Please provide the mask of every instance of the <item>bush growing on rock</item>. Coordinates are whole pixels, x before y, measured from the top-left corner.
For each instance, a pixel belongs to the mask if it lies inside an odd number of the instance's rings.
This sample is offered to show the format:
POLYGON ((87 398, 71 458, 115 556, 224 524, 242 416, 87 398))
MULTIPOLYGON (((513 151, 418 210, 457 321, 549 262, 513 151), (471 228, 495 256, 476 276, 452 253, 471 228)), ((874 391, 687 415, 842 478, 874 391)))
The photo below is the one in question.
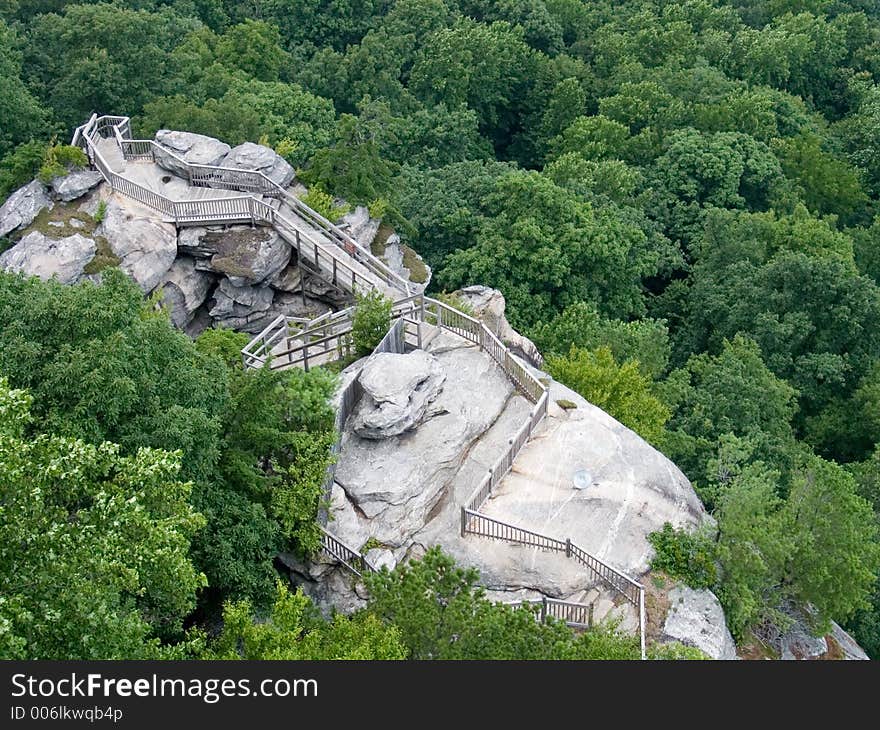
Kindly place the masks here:
POLYGON ((360 355, 369 355, 387 333, 391 323, 391 316, 392 302, 377 291, 372 291, 367 294, 358 294, 352 325, 352 339, 356 352, 360 355))

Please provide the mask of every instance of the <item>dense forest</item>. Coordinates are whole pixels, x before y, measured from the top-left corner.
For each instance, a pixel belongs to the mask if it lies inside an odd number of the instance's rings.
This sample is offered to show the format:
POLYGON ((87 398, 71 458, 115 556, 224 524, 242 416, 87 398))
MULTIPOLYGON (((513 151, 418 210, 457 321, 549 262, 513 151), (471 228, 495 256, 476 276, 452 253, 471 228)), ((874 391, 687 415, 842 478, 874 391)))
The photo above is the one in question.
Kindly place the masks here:
MULTIPOLYGON (((209 134, 232 144, 259 139, 284 155, 311 189, 377 210, 432 267, 435 292, 480 283, 503 291, 511 323, 539 345, 550 373, 642 435, 683 469, 719 525, 715 535, 654 534, 658 568, 717 592, 738 643, 779 634, 795 607, 811 606, 817 633, 836 619, 876 658, 880 656, 880 327, 880 11, 872 0, 247 0, 166 0, 102 3, 0 0, 0 197, 36 176, 52 140, 64 141, 93 112, 131 115, 138 138, 165 127, 209 134)), ((624 657, 636 651, 626 638, 597 631, 579 637, 484 600, 472 575, 437 552, 374 583, 368 609, 355 618, 322 622, 303 596, 276 585, 272 557, 282 547, 308 553, 318 540, 310 510, 332 438, 332 414, 323 404, 334 382, 325 372, 245 375, 236 364, 237 334, 209 331, 193 343, 148 308, 125 278, 108 274, 102 286, 65 287, 5 277, 0 282, 0 489, 31 521, 0 520, 0 653, 4 656, 227 656, 243 645, 248 657, 449 657, 451 634, 474 638, 456 643, 454 656, 624 657), (437 602, 400 599, 443 594, 448 619, 433 615, 437 602), (63 474, 54 465, 61 450, 77 454, 63 474), (135 483, 140 510, 130 511, 123 497, 135 483), (30 492, 13 488, 23 473, 33 474, 30 492), (204 631, 223 612, 222 634, 204 631), (268 611, 275 620, 254 625, 250 617, 268 611), (76 504, 79 526, 63 519, 76 504)))

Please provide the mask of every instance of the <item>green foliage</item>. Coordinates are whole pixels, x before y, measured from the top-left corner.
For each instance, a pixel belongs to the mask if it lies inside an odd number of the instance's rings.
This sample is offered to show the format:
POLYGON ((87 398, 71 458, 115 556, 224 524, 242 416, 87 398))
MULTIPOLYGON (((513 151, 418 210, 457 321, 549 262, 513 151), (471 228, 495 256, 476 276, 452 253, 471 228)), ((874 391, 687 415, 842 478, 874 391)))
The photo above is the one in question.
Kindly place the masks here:
POLYGON ((629 360, 621 365, 616 363, 610 349, 604 346, 592 351, 572 346, 567 356, 552 355, 546 359, 547 370, 554 378, 576 391, 590 402, 607 412, 651 443, 660 444, 664 438, 664 426, 669 416, 669 409, 654 393, 650 380, 640 373, 638 362, 629 360))
POLYGON ((373 290, 366 294, 357 294, 357 302, 352 323, 352 339, 356 352, 361 355, 369 355, 381 341, 387 333, 391 325, 391 316, 392 302, 386 298, 378 291, 373 290))
POLYGON ((67 145, 59 145, 53 141, 46 149, 43 161, 37 176, 45 184, 51 183, 54 178, 63 176, 75 169, 80 169, 88 166, 88 159, 83 151, 79 147, 67 145))
POLYGON ((516 608, 490 602, 476 583, 478 575, 474 569, 457 567, 452 558, 434 546, 421 558, 396 567, 394 571, 365 576, 370 595, 367 610, 397 628, 409 659, 634 659, 639 657, 638 639, 620 634, 612 627, 597 627, 576 637, 569 627, 552 620, 545 624, 537 623, 531 609, 525 606, 516 608))
POLYGON ((30 141, 20 145, 3 157, 0 163, 0 198, 4 198, 15 190, 27 184, 37 176, 43 163, 47 145, 38 141, 30 141))
POLYGON ((106 216, 107 205, 105 200, 99 200, 93 219, 96 224, 101 224, 106 216))
POLYGON ((350 618, 337 613, 329 622, 322 620, 316 608, 300 589, 293 594, 279 581, 276 586, 274 603, 266 620, 256 620, 252 606, 246 601, 227 603, 223 610, 223 629, 216 638, 209 642, 201 658, 207 659, 278 660, 392 660, 405 658, 405 650, 396 627, 385 625, 370 613, 360 613, 350 618))
POLYGON ((684 530, 677 530, 667 521, 661 530, 650 534, 647 539, 656 552, 651 564, 652 569, 662 571, 673 577, 682 579, 686 584, 695 589, 713 588, 718 578, 715 562, 716 554, 714 543, 706 536, 692 534, 684 530))
POLYGON ((658 643, 652 644, 648 649, 647 654, 648 660, 684 661, 701 660, 710 660, 709 656, 699 649, 676 642, 658 643))
POLYGON ((337 124, 334 144, 315 153, 307 168, 299 175, 306 184, 334 190, 352 204, 368 204, 377 198, 388 197, 392 188, 393 169, 381 156, 376 138, 367 125, 360 124, 358 118, 344 113, 337 124))
POLYGON ((320 188, 313 186, 301 199, 303 203, 317 212, 325 218, 332 222, 338 220, 350 211, 350 207, 348 204, 342 205, 336 205, 334 197, 320 188))
POLYGON ((587 349, 594 349, 604 346, 609 348, 617 361, 638 360, 642 374, 657 379, 664 374, 667 368, 670 352, 668 330, 663 322, 647 319, 630 322, 603 318, 594 306, 586 302, 579 302, 567 307, 549 321, 538 324, 528 333, 542 353, 566 354, 572 346, 587 349))
POLYGON ((189 539, 205 522, 187 503, 191 485, 179 481, 180 454, 144 448, 124 457, 119 446, 108 441, 93 445, 71 437, 34 431, 33 398, 24 390, 10 389, 7 378, 0 378, 0 497, 4 506, 0 513, 0 588, 0 654, 9 659, 106 659, 157 658, 163 655, 158 639, 178 637, 184 618, 194 606, 196 590, 205 584, 204 577, 193 567, 188 555, 189 539))

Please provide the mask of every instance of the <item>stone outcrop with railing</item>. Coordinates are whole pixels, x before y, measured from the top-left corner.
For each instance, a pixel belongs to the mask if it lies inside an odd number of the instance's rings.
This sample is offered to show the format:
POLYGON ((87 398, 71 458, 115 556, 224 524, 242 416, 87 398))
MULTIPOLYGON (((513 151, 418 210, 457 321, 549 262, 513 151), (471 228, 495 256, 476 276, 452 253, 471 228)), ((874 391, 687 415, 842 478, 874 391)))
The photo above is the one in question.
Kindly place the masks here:
MULTIPOLYGON (((428 328, 451 332, 476 345, 496 362, 520 393, 534 406, 514 438, 461 509, 461 535, 475 535, 561 553, 587 569, 595 580, 637 607, 643 659, 645 644, 644 587, 567 540, 562 541, 491 518, 479 511, 547 413, 548 395, 546 388, 483 323, 441 302, 412 292, 414 288, 350 237, 260 172, 190 163, 152 140, 133 140, 128 117, 95 115, 74 133, 72 143, 84 148, 95 167, 114 190, 156 210, 178 226, 247 223, 272 226, 296 249, 299 265, 309 268, 331 284, 351 293, 379 290, 393 299, 393 326, 376 351, 403 352, 408 335, 414 347, 424 347, 429 337, 428 328), (176 169, 185 171, 190 186, 240 192, 244 195, 176 200, 150 189, 116 169, 101 149, 105 140, 110 140, 109 157, 118 156, 122 163, 172 158, 176 169), (292 220, 278 211, 284 203, 299 220, 292 220), (314 233, 324 238, 324 244, 316 239, 314 233)), ((245 367, 314 367, 350 353, 352 308, 308 322, 279 316, 241 351, 245 367)), ((322 527, 322 551, 358 575, 374 570, 359 552, 322 527)), ((540 618, 552 615, 573 625, 591 625, 591 606, 553 599, 541 599, 540 618)), ((356 378, 341 393, 336 425, 339 434, 358 401, 359 392, 356 378)), ((332 465, 325 486, 325 497, 333 483, 332 465)))
MULTIPOLYGON (((645 646, 645 619, 644 590, 642 585, 584 550, 570 540, 559 540, 493 518, 480 512, 481 507, 511 468, 517 455, 540 424, 547 412, 548 392, 535 375, 481 322, 443 303, 420 294, 397 301, 392 308, 393 325, 376 351, 402 352, 409 334, 413 348, 421 346, 426 338, 425 326, 452 332, 478 346, 494 360, 520 393, 534 406, 508 446, 461 507, 460 528, 462 537, 471 535, 534 547, 544 551, 561 553, 586 570, 591 579, 635 607, 638 617, 640 640, 643 657, 645 646)), ((310 360, 317 363, 320 354, 342 352, 347 347, 354 307, 315 320, 308 328, 296 332, 296 325, 281 317, 242 350, 245 367, 273 366, 278 358, 278 367, 302 366, 310 360)), ((554 599, 541 601, 541 619, 551 615, 576 627, 592 625, 592 605, 554 599)), ((324 528, 324 553, 358 574, 375 569, 356 551, 324 528)), ((337 423, 339 434, 358 400, 347 393, 357 391, 354 378, 343 390, 337 423)), ((333 483, 332 472, 325 484, 325 502, 333 483)))
POLYGON ((405 296, 420 288, 399 276, 342 230, 267 177, 262 172, 190 163, 153 140, 132 140, 129 117, 93 115, 89 122, 76 129, 72 143, 85 149, 89 158, 113 189, 159 212, 179 226, 226 224, 245 222, 272 226, 296 249, 301 265, 308 266, 331 284, 352 293, 378 289, 395 299, 401 295, 405 296), (214 188, 247 193, 240 196, 175 200, 153 190, 114 169, 101 147, 101 140, 111 140, 123 161, 155 161, 157 156, 174 158, 176 166, 187 171, 189 184, 195 188, 214 188), (292 211, 297 221, 284 215, 264 198, 280 201, 292 211), (315 234, 325 238, 325 243, 318 241, 315 234))

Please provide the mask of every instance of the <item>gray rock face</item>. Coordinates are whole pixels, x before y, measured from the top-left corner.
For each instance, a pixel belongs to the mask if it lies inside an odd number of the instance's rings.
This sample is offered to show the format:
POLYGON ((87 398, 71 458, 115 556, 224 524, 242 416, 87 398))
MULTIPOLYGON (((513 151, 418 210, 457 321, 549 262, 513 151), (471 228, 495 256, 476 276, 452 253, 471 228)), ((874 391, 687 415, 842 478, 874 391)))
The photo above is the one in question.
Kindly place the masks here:
MULTIPOLYGON (((214 138, 194 133, 166 130, 158 130, 154 140, 188 163, 204 165, 219 166, 230 150, 230 146, 214 138)), ((155 155, 156 163, 161 167, 181 177, 187 177, 187 167, 170 155, 157 150, 155 155)))
POLYGON ((63 177, 55 178, 52 182, 52 189, 54 196, 65 202, 69 202, 82 196, 97 186, 104 180, 103 176, 100 172, 93 170, 84 170, 71 173, 63 177))
POLYGON ((8 198, 0 209, 0 237, 5 236, 13 231, 23 229, 32 223, 41 210, 52 207, 52 203, 47 194, 46 187, 36 179, 27 185, 17 190, 8 198))
POLYGON ((186 228, 178 235, 177 245, 180 252, 198 259, 195 268, 227 276, 235 286, 254 286, 280 273, 287 265, 290 260, 292 248, 273 229, 264 227, 237 226, 226 229, 198 227, 186 228))
POLYGON ((393 571, 397 564, 394 554, 389 550, 381 548, 374 548, 366 552, 365 557, 368 564, 380 571, 385 566, 389 571, 393 571))
POLYGON ((788 660, 814 659, 828 652, 828 644, 825 638, 812 636, 801 624, 795 624, 781 639, 782 646, 781 659, 788 660))
POLYGON ((434 353, 447 377, 445 384, 431 407, 436 414, 411 431, 383 440, 363 439, 352 428, 353 419, 346 425, 335 475, 338 485, 331 496, 332 529, 352 545, 361 545, 370 535, 394 549, 408 547, 414 534, 424 526, 428 516, 445 494, 474 441, 481 436, 500 414, 513 388, 483 355, 470 347, 434 353))
POLYGON ((364 206, 357 206, 354 210, 348 213, 342 218, 341 222, 351 237, 355 239, 359 245, 368 250, 376 236, 381 223, 380 219, 374 219, 370 218, 368 208, 364 206))
POLYGON ((225 274, 235 286, 255 285, 280 272, 287 266, 291 256, 291 246, 272 229, 264 228, 250 231, 233 239, 227 233, 225 250, 220 251, 211 258, 211 268, 218 273, 225 274))
POLYGON ((160 283, 163 293, 163 302, 169 307, 172 322, 178 327, 183 328, 192 321, 195 311, 205 302, 214 280, 212 276, 195 268, 195 262, 192 258, 183 256, 177 259, 160 283))
POLYGON ((698 648, 713 659, 732 660, 737 658, 735 644, 726 624, 723 610, 715 595, 710 590, 695 590, 685 586, 678 586, 669 592, 670 607, 663 629, 664 633, 670 638, 684 644, 698 648))
POLYGON ((434 356, 420 349, 408 354, 380 353, 370 357, 364 366, 359 379, 365 394, 353 419, 352 430, 362 438, 378 440, 397 436, 419 425, 425 417, 431 404, 439 394, 446 379, 445 374, 434 356))
POLYGON ((224 158, 220 166, 261 172, 274 182, 282 187, 287 187, 293 180, 295 172, 289 163, 268 147, 250 142, 246 142, 233 148, 224 158))
MULTIPOLYGON (((404 253, 405 245, 402 243, 398 234, 394 233, 389 236, 385 244, 385 249, 383 257, 388 266, 392 271, 408 281, 412 281, 412 272, 404 263, 404 253)), ((426 289, 431 280, 432 274, 431 269, 418 254, 413 253, 418 261, 419 261, 426 271, 424 282, 418 284, 426 289)))
POLYGON ((543 358, 535 345, 527 338, 520 334, 511 327, 505 316, 506 303, 503 295, 500 291, 484 286, 468 286, 455 292, 473 308, 476 317, 482 320, 495 335, 516 354, 523 358, 536 367, 541 367, 543 363, 543 358))
POLYGON ((140 213, 136 208, 122 205, 118 201, 111 199, 107 205, 105 217, 99 229, 99 234, 105 236, 113 252, 120 260, 120 267, 138 283, 144 292, 150 292, 161 282, 173 264, 177 254, 177 237, 174 225, 140 213))
POLYGON ((256 322, 262 322, 271 306, 273 301, 274 293, 272 289, 262 286, 247 286, 237 287, 224 277, 213 294, 214 304, 208 313, 222 326, 253 332, 260 331, 256 322))
POLYGON ((858 660, 862 661, 869 660, 868 656, 859 644, 845 631, 835 622, 832 622, 832 631, 830 635, 841 651, 845 660, 858 660))
POLYGON ((83 269, 94 257, 97 249, 95 241, 80 234, 76 234, 58 239, 50 238, 37 231, 32 231, 26 235, 13 247, 0 255, 0 268, 12 272, 16 272, 31 276, 37 276, 44 280, 50 279, 54 276, 60 283, 73 284, 83 276, 83 269))
POLYGON ((302 280, 302 273, 298 266, 294 265, 290 265, 275 274, 267 278, 266 283, 278 291, 287 293, 300 291, 302 280))

